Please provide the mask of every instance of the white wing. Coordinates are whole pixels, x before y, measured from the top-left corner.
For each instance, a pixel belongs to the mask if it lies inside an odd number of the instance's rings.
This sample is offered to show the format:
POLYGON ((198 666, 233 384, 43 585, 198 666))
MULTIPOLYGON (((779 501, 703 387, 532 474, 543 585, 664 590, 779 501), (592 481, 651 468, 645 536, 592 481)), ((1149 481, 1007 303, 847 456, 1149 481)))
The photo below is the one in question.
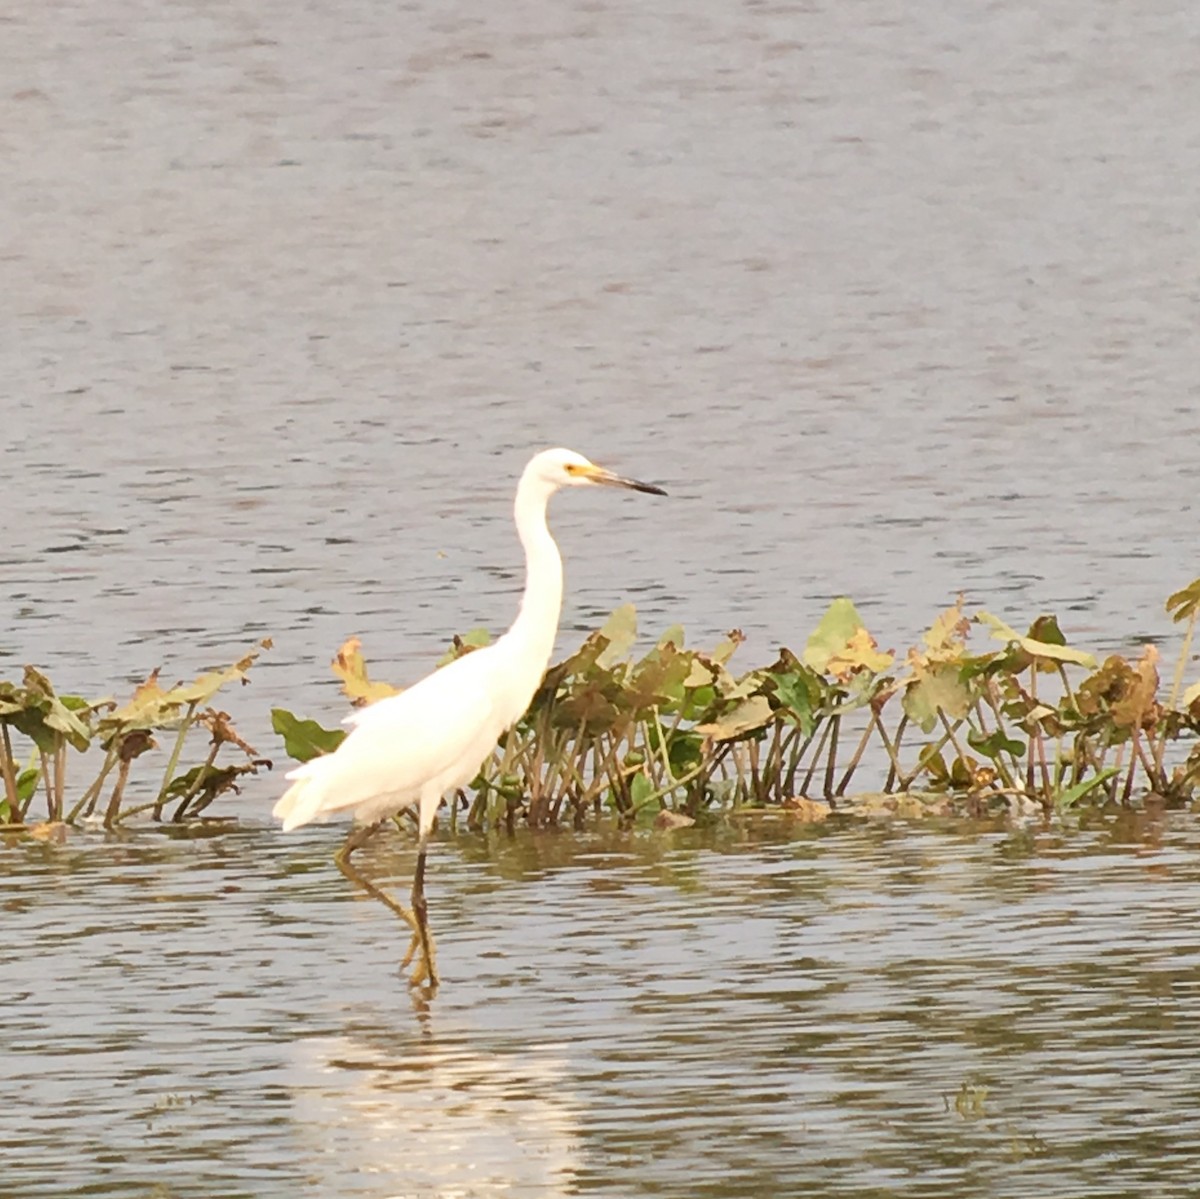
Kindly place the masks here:
POLYGON ((470 780, 496 741, 503 726, 491 693, 494 682, 485 651, 477 651, 431 674, 406 691, 352 714, 353 729, 335 752, 312 760, 286 776, 297 781, 275 806, 274 815, 283 818, 285 831, 328 814, 362 808, 360 819, 374 819, 414 802, 424 786, 436 782, 441 792, 470 780))

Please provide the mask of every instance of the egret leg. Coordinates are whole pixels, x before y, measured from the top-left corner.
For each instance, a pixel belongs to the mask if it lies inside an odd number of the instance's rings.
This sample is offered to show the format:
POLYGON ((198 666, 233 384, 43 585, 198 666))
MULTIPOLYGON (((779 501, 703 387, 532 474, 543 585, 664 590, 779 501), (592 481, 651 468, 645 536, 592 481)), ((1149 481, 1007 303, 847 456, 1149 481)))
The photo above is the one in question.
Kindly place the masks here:
POLYGON ((421 961, 417 963, 411 978, 412 985, 418 985, 427 979, 431 987, 437 988, 439 980, 437 971, 434 940, 428 926, 427 907, 424 890, 424 881, 427 845, 427 837, 422 836, 419 843, 418 856, 411 897, 412 909, 416 922, 414 935, 408 952, 401 965, 406 966, 410 963, 419 944, 421 951, 421 961))
POLYGON ((351 863, 351 855, 367 841, 385 822, 378 821, 373 824, 354 827, 342 847, 334 854, 334 862, 342 873, 351 883, 360 887, 400 917, 412 931, 412 941, 402 964, 408 964, 419 942, 419 925, 414 914, 360 873, 351 863))

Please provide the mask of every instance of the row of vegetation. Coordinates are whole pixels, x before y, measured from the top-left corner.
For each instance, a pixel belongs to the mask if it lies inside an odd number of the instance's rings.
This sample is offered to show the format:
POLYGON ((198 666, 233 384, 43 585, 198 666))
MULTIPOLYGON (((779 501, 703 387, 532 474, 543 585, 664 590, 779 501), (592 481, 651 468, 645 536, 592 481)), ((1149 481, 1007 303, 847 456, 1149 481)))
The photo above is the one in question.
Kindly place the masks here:
POLYGON ((223 791, 236 790, 239 779, 271 765, 238 735, 228 713, 211 706, 217 693, 234 682, 246 683, 248 670, 270 642, 266 640, 239 661, 164 690, 157 669, 137 687, 127 703, 58 693, 43 673, 27 665, 21 683, 0 681, 0 770, 4 787, 0 799, 0 825, 21 826, 33 819, 39 801, 47 825, 97 820, 107 827, 146 811, 156 820, 187 821, 201 814, 223 791), (131 775, 140 764, 158 780, 152 784, 132 784, 131 775), (205 738, 202 750, 195 750, 196 733, 205 738))
MULTIPOLYGON (((576 824, 606 813, 628 823, 644 818, 690 822, 707 812, 785 807, 811 814, 853 809, 865 794, 905 811, 957 811, 978 815, 1036 807, 1049 814, 1083 804, 1190 803, 1200 783, 1200 683, 1184 686, 1200 604, 1199 579, 1167 600, 1167 610, 1184 628, 1182 647, 1164 694, 1156 648, 1148 644, 1134 661, 1115 654, 1098 664, 1089 653, 1068 645, 1055 617, 1041 616, 1022 634, 987 612, 967 616, 960 598, 904 657, 880 648, 848 599, 835 600, 799 655, 784 648, 772 664, 737 674, 730 664, 743 636, 735 631, 709 652, 685 648, 682 628, 669 628, 649 652, 635 659, 636 617, 631 605, 620 609, 571 656, 550 669, 525 718, 507 735, 474 782, 450 807, 450 821, 470 826, 576 824), (985 634, 990 644, 972 649, 971 638, 985 634)), ((264 643, 237 663, 164 690, 154 672, 124 705, 57 694, 44 675, 28 667, 21 684, 0 682, 0 766, 3 776, 0 822, 19 826, 32 820, 40 796, 48 822, 102 821, 107 827, 142 812, 156 820, 191 821, 247 775, 269 766, 235 731, 227 713, 211 706, 217 691, 245 678, 264 643), (131 788, 130 770, 145 761, 155 782, 131 788), (207 734, 201 752, 193 751, 196 732, 207 734), (90 769, 73 764, 91 750, 90 769)), ((345 734, 275 708, 272 723, 297 761, 333 750, 345 734)), ((371 703, 396 689, 370 679, 357 640, 349 641, 332 664, 353 703, 371 703)), ((456 638, 448 660, 487 643, 486 632, 456 638)))
MULTIPOLYGON (((683 629, 673 627, 641 658, 630 657, 637 633, 633 607, 621 608, 569 658, 550 669, 525 718, 512 730, 450 813, 469 826, 578 824, 607 812, 629 823, 648 813, 672 823, 711 811, 786 806, 812 815, 853 808, 864 797, 892 797, 891 809, 987 814, 1038 807, 1048 815, 1082 803, 1131 805, 1149 798, 1176 808, 1190 802, 1200 781, 1200 683, 1183 687, 1200 605, 1200 578, 1167 600, 1167 610, 1186 630, 1171 682, 1163 695, 1156 647, 1147 644, 1136 661, 1114 654, 1099 664, 1085 651, 1068 645, 1055 617, 1042 615, 1023 635, 986 611, 967 617, 961 597, 904 657, 880 649, 849 600, 835 600, 799 655, 785 648, 772 664, 737 675, 729 664, 742 638, 736 630, 710 652, 685 649, 683 629), (990 634, 988 648, 971 649, 972 633, 990 634)), ((272 718, 292 757, 302 760, 335 748, 343 734, 276 708, 272 718)), ((351 640, 333 663, 353 703, 372 703, 395 689, 370 680, 357 641, 351 640)), ((478 631, 456 642, 449 658, 486 644, 487 633, 478 631)))

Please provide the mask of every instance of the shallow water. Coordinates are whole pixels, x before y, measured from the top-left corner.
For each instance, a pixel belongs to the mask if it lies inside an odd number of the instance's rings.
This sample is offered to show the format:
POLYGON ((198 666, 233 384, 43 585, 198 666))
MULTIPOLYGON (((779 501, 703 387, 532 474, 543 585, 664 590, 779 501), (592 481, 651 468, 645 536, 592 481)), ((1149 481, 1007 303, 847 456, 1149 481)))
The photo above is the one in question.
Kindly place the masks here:
MULTIPOLYGON (((1199 1163, 1200 939, 1193 917, 1200 833, 1183 823, 1103 826, 1067 835, 889 826, 812 830, 776 823, 745 832, 468 838, 435 849, 430 900, 446 983, 432 1002, 414 1002, 397 974, 401 930, 382 907, 353 895, 328 859, 337 830, 320 828, 287 839, 255 826, 188 841, 146 832, 115 840, 76 835, 64 847, 25 843, 0 851, 5 882, 0 1100, 7 1126, 0 1148, 6 1195, 314 1196, 675 1195, 1191 1195, 1199 1163)), ((414 855, 399 834, 362 857, 373 873, 405 885, 414 855)))

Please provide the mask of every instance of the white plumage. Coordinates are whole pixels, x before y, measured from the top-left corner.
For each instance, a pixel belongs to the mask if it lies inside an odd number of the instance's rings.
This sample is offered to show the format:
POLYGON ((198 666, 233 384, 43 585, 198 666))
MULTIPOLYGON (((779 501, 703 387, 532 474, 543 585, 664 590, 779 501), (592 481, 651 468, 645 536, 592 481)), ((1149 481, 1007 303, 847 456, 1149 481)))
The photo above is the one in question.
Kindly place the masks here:
POLYGON ((334 753, 313 759, 285 776, 293 783, 272 809, 286 832, 313 821, 349 812, 363 829, 353 831, 335 860, 344 873, 398 912, 415 929, 409 959, 419 942, 424 954, 412 981, 437 980, 424 913, 423 880, 426 842, 443 795, 470 782, 502 734, 522 717, 543 677, 553 649, 562 602, 562 566, 559 552, 545 522, 548 500, 560 487, 607 484, 664 495, 661 489, 612 474, 570 450, 556 449, 535 454, 520 477, 514 508, 515 523, 526 555, 527 578, 519 612, 509 631, 494 644, 465 655, 429 675, 410 688, 347 717, 353 729, 334 753), (413 891, 414 917, 349 867, 349 858, 378 821, 418 803, 420 847, 413 891))

